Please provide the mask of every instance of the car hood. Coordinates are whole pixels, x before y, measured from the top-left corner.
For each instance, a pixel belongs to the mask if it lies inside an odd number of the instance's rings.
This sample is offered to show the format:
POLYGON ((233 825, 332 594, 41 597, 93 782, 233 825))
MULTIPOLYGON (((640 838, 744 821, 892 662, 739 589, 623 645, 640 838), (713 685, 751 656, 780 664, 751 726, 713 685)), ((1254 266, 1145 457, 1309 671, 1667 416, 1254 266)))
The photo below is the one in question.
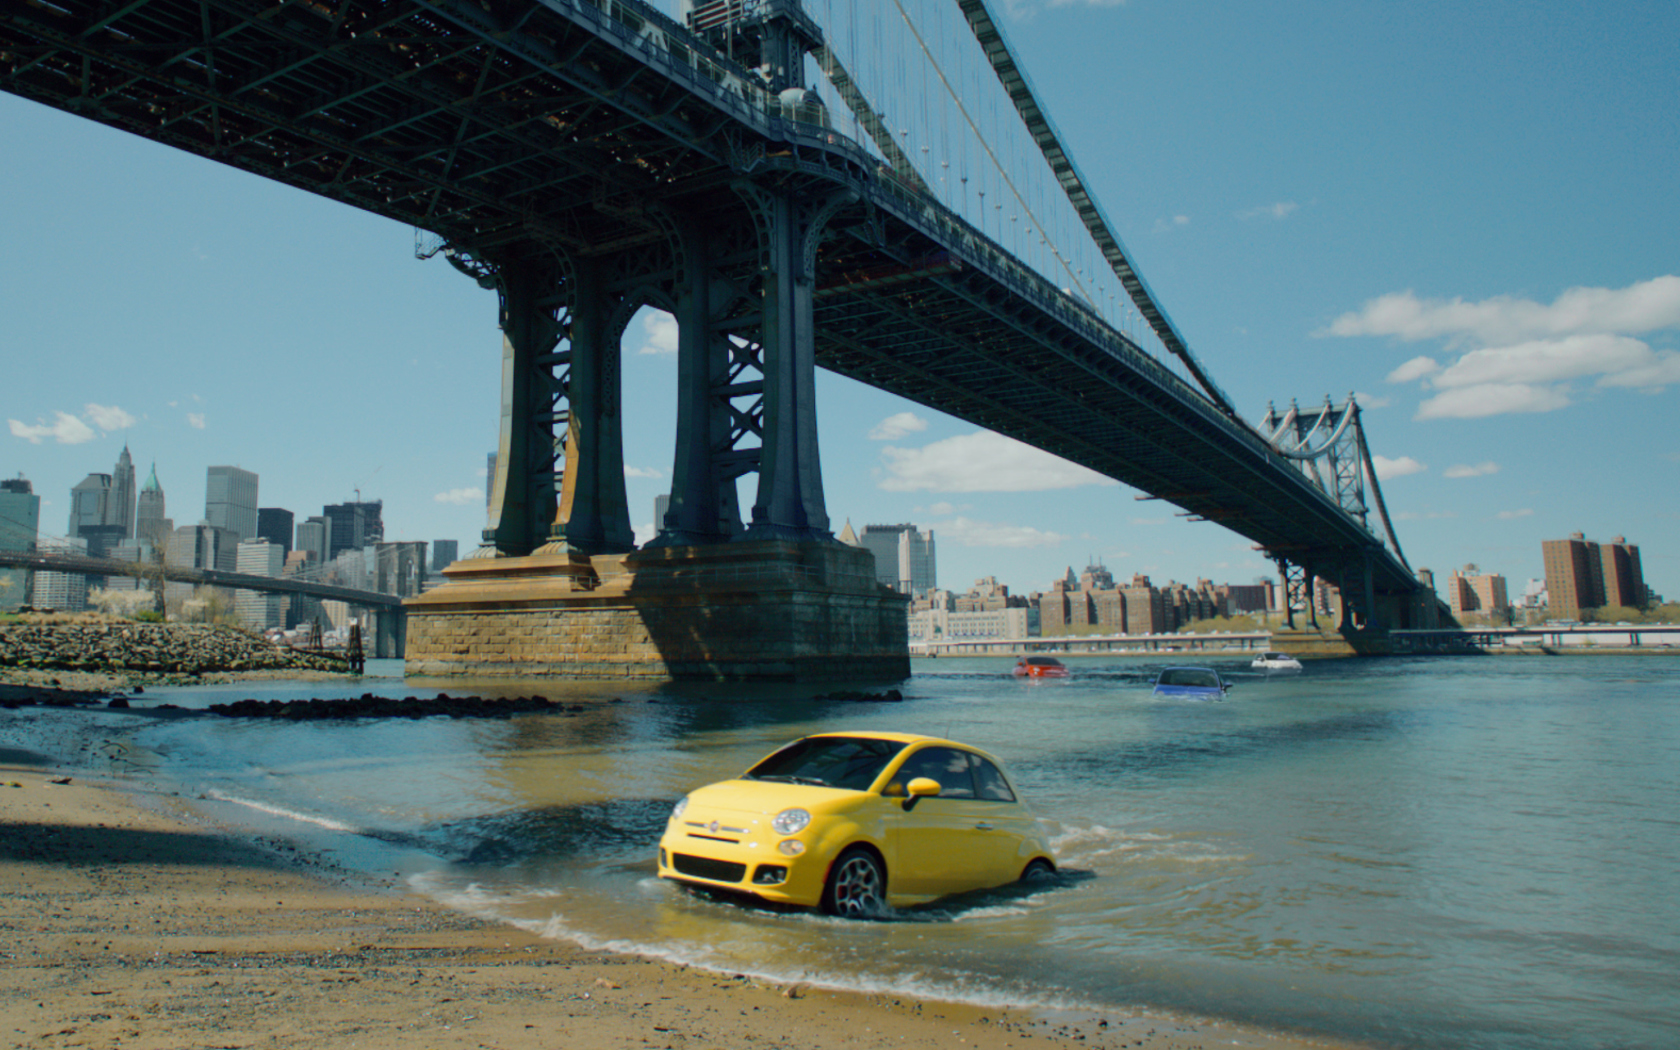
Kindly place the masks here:
POLYGON ((691 817, 702 810, 710 814, 733 813, 747 817, 758 816, 770 817, 785 809, 796 807, 812 810, 834 810, 866 798, 866 793, 853 790, 777 782, 736 779, 709 784, 688 794, 689 806, 686 815, 691 817))

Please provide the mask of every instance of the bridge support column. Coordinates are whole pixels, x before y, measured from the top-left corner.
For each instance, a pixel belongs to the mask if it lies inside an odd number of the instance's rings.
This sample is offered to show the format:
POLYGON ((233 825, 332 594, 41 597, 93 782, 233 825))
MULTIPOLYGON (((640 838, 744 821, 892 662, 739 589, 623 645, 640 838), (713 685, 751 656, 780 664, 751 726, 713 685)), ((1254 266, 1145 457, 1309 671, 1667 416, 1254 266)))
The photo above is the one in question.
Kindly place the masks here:
POLYGON ((554 368, 569 363, 569 354, 555 352, 564 326, 559 317, 564 269, 561 260, 550 251, 528 246, 500 257, 486 273, 477 275, 482 283, 494 282, 499 294, 499 317, 503 335, 501 412, 495 473, 489 480, 490 506, 482 544, 474 557, 522 556, 529 553, 546 539, 555 513, 554 466, 556 455, 553 425, 555 405, 564 397, 564 379, 555 380, 554 368))
POLYGON ((816 246, 830 217, 853 197, 847 192, 816 199, 787 190, 771 190, 744 183, 736 187, 757 220, 764 254, 761 268, 764 393, 763 442, 759 467, 759 489, 746 537, 756 539, 831 540, 825 505, 818 448, 815 394, 815 349, 812 296, 816 246))
POLYGON ((735 447, 740 438, 762 436, 763 379, 744 376, 748 368, 761 373, 763 360, 757 344, 730 337, 729 327, 750 304, 745 290, 724 271, 721 257, 736 254, 691 216, 670 215, 671 235, 679 256, 674 315, 678 325, 678 387, 677 428, 670 505, 653 546, 676 546, 725 542, 739 535, 742 527, 735 480, 759 465, 760 449, 735 447), (749 404, 737 408, 740 398, 749 404))
POLYGON ((622 438, 621 337, 627 319, 618 308, 624 298, 605 289, 599 259, 575 259, 570 287, 570 375, 566 392, 568 407, 561 490, 545 553, 619 553, 635 548, 625 488, 622 438))

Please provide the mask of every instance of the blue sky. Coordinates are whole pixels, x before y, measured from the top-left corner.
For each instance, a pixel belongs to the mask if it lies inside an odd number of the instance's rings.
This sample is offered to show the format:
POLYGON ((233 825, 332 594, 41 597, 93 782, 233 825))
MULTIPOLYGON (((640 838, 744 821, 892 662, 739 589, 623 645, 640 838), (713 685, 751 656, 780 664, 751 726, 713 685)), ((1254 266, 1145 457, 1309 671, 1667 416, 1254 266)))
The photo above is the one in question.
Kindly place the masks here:
MULTIPOLYGON (((1680 161, 1680 6, 1671 3, 1214 3, 1141 0, 1110 4, 1024 0, 999 11, 1014 48, 1120 236, 1190 344, 1244 413, 1358 391, 1406 557, 1443 575, 1469 562, 1522 583, 1541 574, 1540 541, 1578 531, 1640 545, 1648 583, 1680 597, 1680 161)), ((1 259, 0 476, 25 475, 43 497, 43 528, 63 531, 70 488, 90 471, 108 471, 126 442, 143 476, 154 462, 178 524, 202 516, 206 466, 233 463, 260 474, 260 502, 306 515, 356 496, 385 500, 388 538, 474 541, 483 524, 484 457, 496 440, 500 344, 494 298, 439 260, 416 261, 411 229, 0 94, 0 203, 8 249, 1 259)), ((1242 538, 1037 455, 917 406, 824 374, 818 384, 827 503, 835 526, 909 521, 936 530, 940 584, 957 589, 990 574, 1024 593, 1097 559, 1119 575, 1246 582, 1272 569, 1242 538)), ((669 325, 650 315, 626 333, 627 482, 638 531, 651 528, 653 499, 670 484, 675 364, 669 325)))

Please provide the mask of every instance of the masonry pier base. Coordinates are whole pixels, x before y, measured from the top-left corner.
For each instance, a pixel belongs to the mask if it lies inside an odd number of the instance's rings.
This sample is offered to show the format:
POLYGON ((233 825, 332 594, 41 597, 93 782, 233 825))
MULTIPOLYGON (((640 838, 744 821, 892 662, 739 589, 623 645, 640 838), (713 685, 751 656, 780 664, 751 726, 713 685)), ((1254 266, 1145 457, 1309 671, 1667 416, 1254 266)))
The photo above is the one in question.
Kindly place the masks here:
POLYGON ((876 584, 869 552, 832 543, 768 540, 652 549, 607 555, 542 550, 527 556, 467 559, 445 569, 446 584, 408 602, 406 674, 419 676, 796 681, 896 681, 909 676, 906 598, 876 584))

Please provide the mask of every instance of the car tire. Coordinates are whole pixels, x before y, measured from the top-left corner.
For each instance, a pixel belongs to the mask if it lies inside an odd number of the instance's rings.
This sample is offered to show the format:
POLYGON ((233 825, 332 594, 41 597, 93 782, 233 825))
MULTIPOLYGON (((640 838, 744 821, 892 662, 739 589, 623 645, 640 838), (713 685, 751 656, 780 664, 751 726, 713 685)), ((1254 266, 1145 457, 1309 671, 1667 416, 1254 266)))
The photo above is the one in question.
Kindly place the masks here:
POLYGON ((855 846, 844 851, 831 867, 821 900, 822 910, 827 914, 845 918, 868 918, 878 916, 886 910, 886 875, 880 860, 867 848, 855 846))
POLYGON ((1055 874, 1055 868, 1050 862, 1042 858, 1035 858, 1026 865, 1022 872, 1019 881, 1025 883, 1049 878, 1055 874))

